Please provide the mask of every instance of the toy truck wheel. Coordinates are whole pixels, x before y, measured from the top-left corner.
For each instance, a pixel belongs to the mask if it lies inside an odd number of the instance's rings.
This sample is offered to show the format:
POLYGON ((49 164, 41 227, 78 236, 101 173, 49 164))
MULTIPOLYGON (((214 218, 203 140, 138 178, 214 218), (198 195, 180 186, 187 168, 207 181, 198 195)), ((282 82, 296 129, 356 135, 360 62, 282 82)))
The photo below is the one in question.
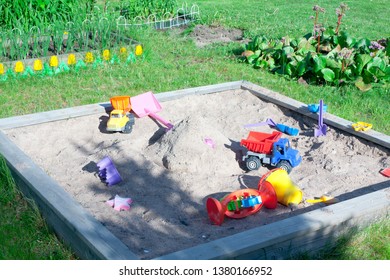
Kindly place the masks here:
POLYGON ((246 166, 248 169, 249 170, 256 170, 260 168, 261 164, 260 160, 259 158, 254 156, 250 156, 246 161, 246 166))
POLYGON ((132 126, 130 122, 127 122, 123 130, 123 133, 127 134, 131 133, 132 129, 132 126))
POLYGON ((288 161, 284 160, 280 161, 276 166, 278 168, 280 168, 284 170, 289 174, 292 170, 292 166, 291 165, 288 161))
POLYGON ((132 128, 135 122, 134 117, 132 114, 129 114, 128 117, 129 117, 129 121, 126 124, 123 130, 123 133, 129 134, 130 132, 131 134, 132 128))

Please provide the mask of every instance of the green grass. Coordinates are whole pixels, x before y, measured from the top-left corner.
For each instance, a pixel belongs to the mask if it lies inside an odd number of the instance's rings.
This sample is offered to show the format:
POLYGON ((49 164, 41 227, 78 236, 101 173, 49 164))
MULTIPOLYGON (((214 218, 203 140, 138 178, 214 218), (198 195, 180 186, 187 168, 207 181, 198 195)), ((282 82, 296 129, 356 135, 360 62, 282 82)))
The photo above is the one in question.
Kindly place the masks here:
MULTIPOLYGON (((143 43, 145 51, 144 60, 128 65, 109 65, 96 69, 89 68, 78 73, 62 74, 52 77, 11 80, 0 84, 0 118, 106 101, 113 95, 133 95, 150 90, 156 93, 173 90, 239 80, 247 80, 306 103, 314 103, 323 98, 328 105, 329 112, 352 121, 365 121, 373 124, 376 130, 390 135, 390 115, 388 111, 390 104, 390 85, 374 87, 371 91, 363 93, 352 87, 335 88, 327 86, 319 87, 303 85, 238 62, 235 53, 239 53, 242 48, 241 44, 233 43, 227 45, 217 44, 198 49, 188 35, 191 29, 181 35, 175 30, 160 32, 149 30, 129 30, 130 37, 143 43)), ((311 31, 312 23, 308 18, 312 13, 312 6, 317 4, 325 8, 326 12, 320 20, 328 24, 336 23, 335 8, 339 6, 340 1, 296 1, 287 3, 281 0, 270 1, 241 0, 214 1, 198 0, 203 23, 244 29, 246 38, 259 34, 263 34, 270 38, 279 38, 286 35, 291 37, 300 36, 311 31)), ((15 191, 8 175, 2 175, 0 183, 0 254, 0 258, 13 259, 67 259, 75 257, 54 237, 35 209, 15 191)), ((350 9, 343 21, 341 29, 348 30, 353 36, 374 39, 390 36, 390 28, 387 21, 385 0, 371 2, 362 1, 347 1, 350 9), (370 24, 375 15, 375 25, 370 24)), ((376 236, 387 242, 382 248, 385 252, 378 255, 366 255, 369 259, 389 259, 388 222, 376 223, 373 227, 385 228, 380 233, 370 232, 370 228, 361 233, 369 238, 364 241, 354 235, 345 238, 346 247, 357 244, 364 250, 376 236)), ((335 252, 328 253, 320 258, 348 258, 350 252, 341 256, 339 244, 335 252)), ((352 255, 354 259, 366 258, 366 256, 352 255)), ((5 167, 0 167, 1 174, 5 174, 5 167)), ((375 241, 381 247, 381 242, 375 241)))
POLYGON ((388 216, 386 218, 360 231, 354 232, 339 239, 335 247, 324 252, 323 257, 325 259, 354 260, 358 259, 361 260, 390 260, 390 221, 388 216))
POLYGON ((1 215, 0 224, 0 259, 17 260, 24 260, 39 259, 43 260, 52 259, 74 259, 75 256, 70 249, 63 245, 48 227, 39 212, 34 203, 23 197, 17 189, 9 171, 5 164, 3 157, 0 157, 0 211, 1 215))
MULTIPOLYGON (((339 239, 334 244, 329 245, 314 256, 316 259, 331 260, 390 260, 390 218, 387 216, 369 226, 359 230, 354 229, 338 238, 339 239)), ((310 259, 314 258, 307 253, 296 257, 293 259, 310 259)))

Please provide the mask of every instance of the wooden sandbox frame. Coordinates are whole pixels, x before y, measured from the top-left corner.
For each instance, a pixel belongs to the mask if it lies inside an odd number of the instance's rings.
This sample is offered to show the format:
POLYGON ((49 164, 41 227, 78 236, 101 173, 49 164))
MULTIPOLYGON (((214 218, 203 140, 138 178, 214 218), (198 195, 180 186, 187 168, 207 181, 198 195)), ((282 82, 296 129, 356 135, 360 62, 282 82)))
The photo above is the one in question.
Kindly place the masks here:
MULTIPOLYGON (((47 222, 54 230, 76 253, 81 259, 132 260, 140 259, 134 253, 69 195, 59 184, 50 177, 7 137, 3 130, 101 113, 105 113, 112 107, 108 102, 0 119, 0 154, 3 155, 17 185, 25 196, 34 200, 47 222)), ((379 218, 389 214, 390 206, 390 179, 386 187, 377 191, 276 222, 186 249, 158 257, 157 259, 285 259, 303 252, 317 252, 330 242, 349 229, 362 227, 379 218)), ((191 95, 209 94, 223 91, 240 89, 248 91, 263 100, 294 111, 313 119, 318 119, 318 115, 307 111, 307 105, 247 81, 232 82, 161 93, 156 94, 158 101, 163 102, 191 95)), ((323 116, 325 124, 365 139, 380 146, 390 149, 390 137, 375 131, 357 132, 352 129, 351 122, 328 113, 323 116)))

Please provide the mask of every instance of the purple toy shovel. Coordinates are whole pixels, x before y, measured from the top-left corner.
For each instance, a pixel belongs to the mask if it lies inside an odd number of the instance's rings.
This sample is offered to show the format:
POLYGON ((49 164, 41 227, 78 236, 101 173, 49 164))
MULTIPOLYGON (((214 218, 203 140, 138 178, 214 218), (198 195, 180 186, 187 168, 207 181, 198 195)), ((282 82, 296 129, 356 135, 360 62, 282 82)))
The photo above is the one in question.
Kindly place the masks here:
POLYGON ((323 100, 320 100, 319 105, 319 114, 318 125, 318 129, 315 129, 314 131, 314 135, 315 137, 324 136, 326 135, 327 127, 327 125, 323 123, 323 100))

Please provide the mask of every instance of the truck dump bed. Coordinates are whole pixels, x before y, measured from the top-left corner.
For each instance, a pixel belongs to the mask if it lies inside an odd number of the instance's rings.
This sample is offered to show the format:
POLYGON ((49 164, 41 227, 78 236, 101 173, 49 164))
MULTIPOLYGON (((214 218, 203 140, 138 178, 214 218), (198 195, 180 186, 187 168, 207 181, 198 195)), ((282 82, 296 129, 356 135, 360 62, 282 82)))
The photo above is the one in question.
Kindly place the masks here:
POLYGON ((132 109, 131 108, 130 96, 113 96, 115 97, 111 97, 110 100, 112 106, 114 110, 122 110, 126 112, 128 112, 132 109))
POLYGON ((282 133, 278 131, 274 131, 272 134, 260 132, 252 131, 251 130, 247 138, 248 139, 242 139, 240 143, 240 145, 245 147, 250 151, 258 153, 262 153, 269 154, 271 153, 273 143, 279 139, 281 137, 282 133))

